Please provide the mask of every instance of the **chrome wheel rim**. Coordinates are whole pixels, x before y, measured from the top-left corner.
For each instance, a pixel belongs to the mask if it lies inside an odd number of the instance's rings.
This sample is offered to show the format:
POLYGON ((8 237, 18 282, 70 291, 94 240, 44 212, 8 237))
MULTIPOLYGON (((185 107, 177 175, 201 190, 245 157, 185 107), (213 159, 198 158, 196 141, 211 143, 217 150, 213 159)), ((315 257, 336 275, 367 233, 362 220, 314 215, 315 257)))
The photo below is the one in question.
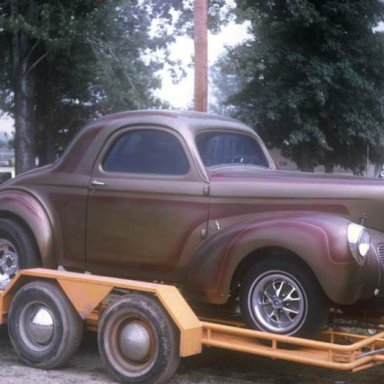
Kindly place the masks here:
POLYGON ((20 314, 19 321, 20 336, 29 349, 38 352, 44 351, 46 349, 50 347, 53 337, 54 337, 55 325, 54 317, 49 309, 43 304, 36 302, 32 302, 23 308, 20 314))
POLYGON ((129 371, 134 376, 139 373, 142 374, 150 370, 155 362, 157 353, 158 343, 155 333, 150 324, 139 316, 126 314, 119 319, 115 318, 110 322, 110 336, 108 344, 111 352, 119 367, 125 371, 129 371))
POLYGON ((307 313, 307 298, 304 290, 299 282, 290 274, 277 271, 272 271, 262 274, 251 286, 248 304, 251 316, 255 322, 261 329, 271 332, 290 335, 295 332, 300 328, 306 317, 307 313))
POLYGON ((8 241, 4 239, 0 239, 0 286, 6 284, 18 271, 20 267, 19 264, 19 256, 13 244, 8 241))
POLYGON ((141 322, 137 321, 132 321, 124 325, 122 329, 119 342, 121 351, 124 357, 128 360, 134 363, 143 363, 148 360, 151 348, 151 336, 147 329, 141 322))

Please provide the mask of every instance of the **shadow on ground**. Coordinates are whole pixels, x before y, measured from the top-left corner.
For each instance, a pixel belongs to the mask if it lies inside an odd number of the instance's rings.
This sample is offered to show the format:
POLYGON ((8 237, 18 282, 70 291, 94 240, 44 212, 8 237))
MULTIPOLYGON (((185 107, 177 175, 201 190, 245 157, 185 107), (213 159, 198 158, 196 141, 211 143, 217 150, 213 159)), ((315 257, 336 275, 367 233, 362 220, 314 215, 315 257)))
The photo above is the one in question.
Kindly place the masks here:
MULTIPOLYGON (((213 349, 206 349, 202 355, 182 359, 180 367, 170 384, 199 384, 203 383, 226 384, 340 384, 375 384, 384 383, 384 365, 354 374, 347 372, 334 371, 267 359, 229 351, 213 349)), ((107 384, 115 382, 105 374, 98 354, 96 334, 86 332, 81 348, 63 369, 49 371, 30 368, 20 362, 12 348, 7 334, 6 327, 0 327, 0 384, 35 384, 41 382, 48 382, 52 384, 107 384)))

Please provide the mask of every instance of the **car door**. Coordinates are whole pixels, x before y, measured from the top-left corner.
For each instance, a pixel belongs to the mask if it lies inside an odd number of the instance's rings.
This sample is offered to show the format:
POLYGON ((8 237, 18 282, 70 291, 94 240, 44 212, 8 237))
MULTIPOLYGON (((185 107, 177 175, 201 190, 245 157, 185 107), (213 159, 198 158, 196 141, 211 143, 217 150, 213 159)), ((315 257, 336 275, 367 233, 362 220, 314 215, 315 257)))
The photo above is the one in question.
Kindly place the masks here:
POLYGON ((202 239, 201 235, 206 227, 208 218, 208 197, 204 195, 205 186, 194 166, 186 144, 178 133, 166 128, 152 127, 129 127, 115 133, 107 142, 97 159, 92 172, 88 201, 86 252, 87 270, 98 273, 135 278, 175 281, 181 280, 183 267, 187 264, 192 251, 198 246, 202 239))

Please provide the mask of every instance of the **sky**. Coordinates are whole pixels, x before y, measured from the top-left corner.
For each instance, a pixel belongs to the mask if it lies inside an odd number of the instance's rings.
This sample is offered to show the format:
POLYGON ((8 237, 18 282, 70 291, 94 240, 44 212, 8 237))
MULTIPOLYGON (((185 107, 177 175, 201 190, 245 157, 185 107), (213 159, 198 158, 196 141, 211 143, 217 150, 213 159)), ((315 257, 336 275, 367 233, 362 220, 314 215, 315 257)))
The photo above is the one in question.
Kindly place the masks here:
POLYGON ((0 131, 6 132, 10 134, 13 132, 13 119, 12 119, 8 116, 4 116, 6 117, 0 117, 0 131))
MULTIPOLYGON (((186 109, 193 104, 194 76, 193 70, 190 67, 194 52, 194 44, 192 39, 185 37, 179 37, 174 45, 170 49, 172 59, 178 59, 182 61, 184 67, 187 72, 187 76, 182 81, 177 84, 173 84, 170 76, 164 71, 162 81, 163 85, 161 89, 154 93, 161 98, 169 102, 174 107, 180 109, 186 109)), ((246 24, 236 24, 233 22, 222 28, 221 33, 214 35, 209 32, 208 41, 208 56, 209 66, 212 66, 218 58, 225 50, 225 46, 232 46, 237 44, 249 37, 246 24)))
MULTIPOLYGON (((186 37, 178 37, 176 43, 170 47, 170 52, 171 58, 181 60, 184 69, 187 73, 186 77, 181 80, 178 84, 173 84, 171 77, 167 71, 162 72, 162 85, 161 89, 155 91, 155 95, 169 102, 175 109, 187 109, 191 107, 193 102, 194 79, 193 70, 191 67, 194 50, 193 40, 186 37)), ((225 46, 232 46, 238 44, 249 36, 247 32, 247 24, 240 25, 232 22, 222 28, 219 34, 214 35, 210 33, 208 37, 208 54, 209 66, 213 65, 221 53, 225 51, 225 46)), ((13 120, 8 116, 0 118, 0 130, 9 133, 13 132, 13 120)))

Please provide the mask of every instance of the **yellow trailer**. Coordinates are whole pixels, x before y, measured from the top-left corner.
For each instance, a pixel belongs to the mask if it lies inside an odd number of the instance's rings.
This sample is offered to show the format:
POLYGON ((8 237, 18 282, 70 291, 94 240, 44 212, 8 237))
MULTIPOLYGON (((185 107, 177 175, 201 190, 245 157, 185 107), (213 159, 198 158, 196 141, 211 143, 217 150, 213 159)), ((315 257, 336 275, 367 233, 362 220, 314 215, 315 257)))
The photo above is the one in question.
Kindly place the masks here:
POLYGON ((255 331, 234 325, 224 325, 214 321, 204 321, 198 318, 176 287, 167 285, 45 269, 22 270, 0 294, 0 324, 7 323, 11 342, 21 360, 30 365, 46 369, 55 368, 65 363, 77 349, 81 341, 83 329, 87 328, 98 332, 98 345, 102 361, 109 374, 122 383, 165 383, 178 368, 180 358, 201 353, 204 346, 234 350, 261 356, 339 370, 357 371, 384 363, 384 332, 371 336, 338 332, 325 332, 322 341, 310 340, 255 331))

